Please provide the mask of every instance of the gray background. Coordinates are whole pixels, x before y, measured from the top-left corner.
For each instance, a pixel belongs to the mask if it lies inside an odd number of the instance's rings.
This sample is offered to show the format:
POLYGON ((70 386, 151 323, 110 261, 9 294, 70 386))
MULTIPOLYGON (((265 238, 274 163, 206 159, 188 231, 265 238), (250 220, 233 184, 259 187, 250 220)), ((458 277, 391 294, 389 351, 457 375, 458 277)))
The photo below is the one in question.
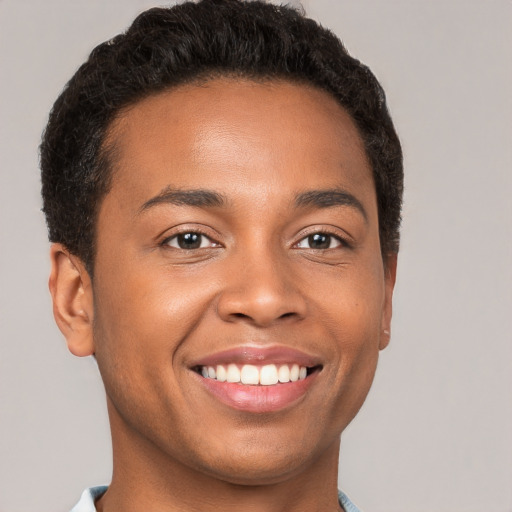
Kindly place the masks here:
MULTIPOLYGON (((406 201, 391 345, 382 354, 375 385, 364 408, 342 438, 340 484, 366 512, 512 512, 512 127, 512 4, 509 0, 379 1, 311 0, 303 2, 309 14, 336 32, 355 56, 368 63, 383 83, 405 149, 406 201)), ((45 227, 40 209, 37 147, 48 111, 62 87, 93 46, 125 28, 137 13, 155 3, 143 0, 75 1, 0 0, 0 340, 0 512, 68 511, 85 487, 110 480, 110 442, 102 387, 93 360, 73 358, 53 322, 47 284, 49 261, 45 227)))

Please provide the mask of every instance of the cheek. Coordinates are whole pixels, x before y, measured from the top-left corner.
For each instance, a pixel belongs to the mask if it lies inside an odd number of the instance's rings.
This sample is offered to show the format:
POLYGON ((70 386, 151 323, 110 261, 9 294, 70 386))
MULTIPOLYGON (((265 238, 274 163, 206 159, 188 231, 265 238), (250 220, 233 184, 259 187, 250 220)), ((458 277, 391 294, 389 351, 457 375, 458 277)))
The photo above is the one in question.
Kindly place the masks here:
MULTIPOLYGON (((127 422, 142 430, 148 428, 144 420, 147 416, 177 418, 183 399, 176 384, 176 355, 181 343, 193 329, 199 315, 200 299, 192 293, 181 294, 179 289, 166 283, 163 277, 159 279, 146 273, 128 273, 112 275, 95 289, 95 311, 94 334, 97 361, 107 395, 119 414, 127 422), (174 390, 171 404, 169 390, 174 390)), ((155 423, 165 436, 167 419, 155 423)))
POLYGON ((336 269, 328 274, 318 273, 314 278, 316 293, 316 303, 322 310, 326 325, 334 337, 355 348, 362 344, 369 344, 379 333, 384 302, 384 279, 382 267, 378 261, 371 265, 367 264, 351 263, 344 268, 336 269))
POLYGON ((381 324, 384 300, 384 283, 382 273, 369 271, 367 267, 365 272, 354 272, 351 278, 338 280, 335 287, 324 297, 323 302, 328 320, 324 323, 334 344, 337 356, 334 360, 338 362, 331 377, 333 389, 337 390, 333 399, 337 404, 332 409, 335 415, 341 414, 345 417, 352 417, 360 408, 370 388, 375 372, 378 359, 381 324), (347 410, 352 412, 347 415, 347 410))
POLYGON ((360 285, 365 283, 361 279, 355 284, 356 291, 345 300, 345 306, 343 310, 343 318, 338 325, 338 329, 340 329, 339 338, 343 340, 340 357, 342 373, 346 375, 346 380, 358 383, 372 379, 378 357, 381 325, 381 319, 383 311, 384 287, 381 280, 375 279, 369 276, 366 287, 360 285))
POLYGON ((121 266, 125 271, 98 273, 94 299, 95 311, 94 334, 97 360, 106 387, 124 388, 119 395, 122 400, 122 394, 135 393, 144 388, 156 398, 174 384, 181 366, 181 348, 208 312, 210 303, 216 292, 216 282, 206 283, 190 276, 173 273, 166 267, 131 269, 126 262, 121 266))
POLYGON ((145 343, 145 350, 151 350, 152 345, 160 345, 162 336, 166 341, 165 345, 169 344, 196 321, 209 297, 209 290, 191 278, 179 278, 164 267, 157 269, 153 268, 131 269, 125 265, 126 270, 109 276, 105 279, 97 279, 100 283, 95 289, 95 310, 101 319, 109 319, 101 325, 108 338, 123 338, 115 342, 135 344, 131 348, 135 350, 140 343, 145 343))
POLYGON ((342 381, 339 386, 342 391, 348 386, 362 389, 365 396, 373 377, 378 358, 380 333, 380 317, 381 311, 377 304, 361 300, 345 309, 343 319, 337 326, 337 334, 339 358, 338 378, 342 381))

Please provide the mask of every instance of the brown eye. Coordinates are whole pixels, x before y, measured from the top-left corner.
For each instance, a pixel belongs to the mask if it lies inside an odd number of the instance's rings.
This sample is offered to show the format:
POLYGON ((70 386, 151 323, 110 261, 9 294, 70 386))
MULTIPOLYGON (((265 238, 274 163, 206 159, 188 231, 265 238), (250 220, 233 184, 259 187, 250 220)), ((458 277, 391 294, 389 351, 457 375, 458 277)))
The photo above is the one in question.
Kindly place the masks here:
POLYGON ((310 249, 323 250, 328 249, 332 249, 343 245, 340 239, 334 236, 327 233, 315 233, 306 237, 300 241, 297 245, 298 248, 310 249))
POLYGON ((187 232, 185 233, 181 233, 172 237, 167 239, 164 243, 169 246, 174 248, 186 250, 191 250, 210 247, 214 247, 218 245, 203 234, 195 232, 187 232))

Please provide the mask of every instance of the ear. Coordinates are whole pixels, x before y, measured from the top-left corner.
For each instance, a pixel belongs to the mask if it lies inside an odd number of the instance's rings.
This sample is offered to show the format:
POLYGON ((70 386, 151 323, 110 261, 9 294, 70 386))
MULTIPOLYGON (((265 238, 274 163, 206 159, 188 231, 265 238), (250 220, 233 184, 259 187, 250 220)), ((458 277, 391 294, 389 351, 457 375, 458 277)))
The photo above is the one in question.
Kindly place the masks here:
POLYGON ((396 279, 397 259, 397 253, 392 253, 388 254, 384 264, 385 280, 385 289, 381 328, 381 333, 379 345, 380 350, 386 348, 390 340, 392 309, 392 298, 396 279))
POLYGON ((54 317, 59 328, 67 341, 68 348, 75 356, 84 356, 93 355, 95 351, 93 339, 93 305, 92 282, 83 262, 77 257, 73 255, 61 244, 53 244, 50 251, 51 265, 51 272, 49 280, 49 287, 52 298, 54 317))

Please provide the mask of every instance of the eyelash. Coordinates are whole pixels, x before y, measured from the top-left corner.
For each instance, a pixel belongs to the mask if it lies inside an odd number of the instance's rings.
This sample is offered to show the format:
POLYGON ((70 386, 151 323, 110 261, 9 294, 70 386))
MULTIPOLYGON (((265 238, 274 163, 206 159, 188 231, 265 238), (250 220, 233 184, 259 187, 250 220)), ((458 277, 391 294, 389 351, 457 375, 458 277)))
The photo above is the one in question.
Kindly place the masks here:
POLYGON ((308 234, 302 238, 296 243, 294 247, 300 249, 306 249, 323 251, 328 250, 332 250, 341 247, 349 247, 348 242, 343 238, 336 234, 331 233, 327 231, 315 231, 308 234), (313 248, 315 247, 300 247, 299 243, 300 244, 304 242, 309 243, 313 241, 314 237, 319 237, 317 236, 322 236, 328 239, 329 247, 313 248), (333 241, 338 244, 334 247, 330 246, 333 241))
POLYGON ((186 251, 209 248, 213 248, 221 246, 220 244, 204 233, 200 231, 196 230, 187 230, 182 232, 178 233, 166 238, 162 241, 160 245, 186 251), (196 235, 200 240, 200 246, 196 247, 188 248, 179 246, 179 237, 185 237, 188 235, 196 235), (210 245, 207 247, 202 247, 202 245, 205 240, 209 241, 210 245), (171 245, 171 241, 176 240, 177 245, 175 246, 171 245))
MULTIPOLYGON (((170 247, 181 250, 188 251, 220 247, 221 245, 203 232, 198 230, 187 230, 165 238, 160 245, 164 247, 170 247), (180 244, 179 237, 186 237, 190 235, 196 235, 199 239, 199 247, 181 247, 180 244), (209 245, 205 247, 203 245, 204 241, 209 241, 209 245), (176 245, 172 245, 171 241, 176 241, 176 245)), ((338 235, 325 230, 320 230, 311 232, 301 238, 298 242, 294 244, 293 248, 320 251, 332 250, 341 247, 351 247, 348 241, 338 235), (314 237, 322 236, 328 239, 329 247, 323 247, 319 248, 311 247, 301 247, 300 244, 306 242, 313 242, 314 237), (333 241, 338 244, 334 247, 330 246, 333 241)))

